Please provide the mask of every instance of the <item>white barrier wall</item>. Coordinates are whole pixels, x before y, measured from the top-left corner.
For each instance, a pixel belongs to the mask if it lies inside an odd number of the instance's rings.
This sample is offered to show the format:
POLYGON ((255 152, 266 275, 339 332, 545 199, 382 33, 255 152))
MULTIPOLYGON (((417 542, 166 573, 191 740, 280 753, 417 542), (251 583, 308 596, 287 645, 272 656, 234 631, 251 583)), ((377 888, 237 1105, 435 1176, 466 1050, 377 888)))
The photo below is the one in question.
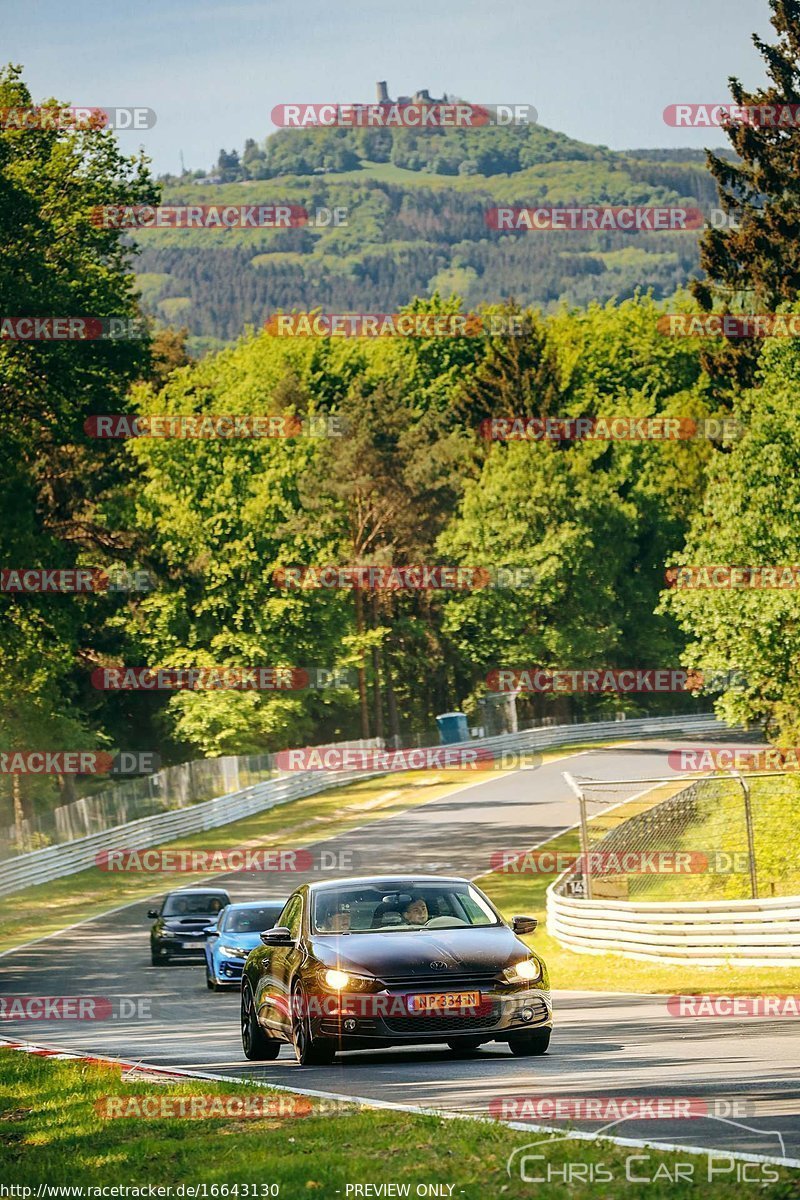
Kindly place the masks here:
POLYGON ((630 958, 712 966, 726 965, 800 966, 800 896, 754 900, 670 902, 637 902, 610 900, 583 900, 557 894, 557 880, 547 892, 547 931, 564 946, 583 954, 618 953, 630 958))

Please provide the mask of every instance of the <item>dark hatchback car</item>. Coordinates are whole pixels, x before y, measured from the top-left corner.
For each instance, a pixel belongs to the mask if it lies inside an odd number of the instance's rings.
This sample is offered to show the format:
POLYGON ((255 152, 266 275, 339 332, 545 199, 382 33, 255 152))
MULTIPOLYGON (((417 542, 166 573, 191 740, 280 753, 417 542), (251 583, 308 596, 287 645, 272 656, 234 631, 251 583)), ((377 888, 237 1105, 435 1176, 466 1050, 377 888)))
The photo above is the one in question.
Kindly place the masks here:
POLYGON ((230 897, 224 889, 204 889, 198 888, 170 892, 165 896, 160 909, 148 909, 148 918, 156 918, 150 934, 152 965, 162 965, 177 957, 203 957, 205 953, 205 942, 209 930, 216 921, 221 910, 230 903, 230 897))
POLYGON ((516 916, 509 927, 482 891, 465 879, 422 876, 391 876, 302 885, 291 895, 275 927, 261 934, 262 945, 249 953, 242 979, 241 1017, 243 1050, 247 1059, 275 1060, 284 1041, 292 1043, 300 1064, 329 1064, 337 1051, 411 1044, 446 1043, 454 1051, 467 1053, 490 1041, 506 1042, 515 1055, 542 1055, 548 1048, 553 1021, 546 965, 519 938, 535 929, 536 919, 516 916))

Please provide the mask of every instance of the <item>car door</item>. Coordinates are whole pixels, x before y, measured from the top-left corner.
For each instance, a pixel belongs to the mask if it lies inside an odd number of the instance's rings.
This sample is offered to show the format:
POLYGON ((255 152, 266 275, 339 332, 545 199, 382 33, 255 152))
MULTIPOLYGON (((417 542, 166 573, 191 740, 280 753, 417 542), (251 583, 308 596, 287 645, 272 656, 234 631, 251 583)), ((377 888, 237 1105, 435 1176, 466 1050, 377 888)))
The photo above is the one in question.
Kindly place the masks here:
POLYGON ((303 905, 303 896, 299 893, 290 898, 275 925, 284 926, 291 930, 292 945, 270 947, 262 962, 259 979, 257 1002, 261 1021, 265 1026, 276 1027, 287 1033, 291 1028, 290 995, 291 979, 298 961, 303 955, 301 938, 303 905))

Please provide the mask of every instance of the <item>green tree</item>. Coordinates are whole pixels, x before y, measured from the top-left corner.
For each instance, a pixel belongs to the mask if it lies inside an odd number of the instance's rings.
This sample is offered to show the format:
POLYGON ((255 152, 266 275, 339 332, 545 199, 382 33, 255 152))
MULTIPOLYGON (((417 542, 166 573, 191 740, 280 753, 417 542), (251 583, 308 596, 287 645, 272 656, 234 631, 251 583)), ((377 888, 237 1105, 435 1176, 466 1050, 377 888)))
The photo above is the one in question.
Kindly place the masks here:
MULTIPOLYGON (((83 425, 90 416, 125 408, 129 384, 149 368, 148 338, 89 341, 18 341, 3 337, 0 341, 0 561, 7 567, 102 566, 128 559, 131 542, 121 531, 116 495, 126 479, 118 446, 89 439, 83 425)), ((94 219, 99 206, 151 203, 158 198, 144 159, 122 157, 111 132, 94 122, 78 128, 0 129, 0 311, 4 316, 138 318, 137 298, 131 266, 134 251, 122 233, 94 219)), ((103 596, 0 595, 0 658, 6 683, 2 707, 3 737, 17 747, 29 737, 56 749, 66 736, 90 738, 113 711, 100 712, 86 681, 110 599, 103 596)), ((0 109, 27 109, 34 103, 17 66, 0 70, 0 109)), ((61 107, 51 99, 44 107, 61 107)))
MULTIPOLYGON (((800 559, 800 419, 797 408, 797 391, 800 384, 800 352, 794 340, 765 347, 760 386, 738 397, 736 411, 744 432, 727 455, 712 458, 709 486, 701 509, 693 519, 684 549, 670 559, 673 566, 771 567, 796 564, 800 559)), ((800 734, 800 611, 796 589, 749 587, 714 589, 674 586, 664 593, 663 607, 677 617, 689 640, 684 660, 687 666, 709 672, 738 671, 735 684, 725 690, 717 704, 722 717, 731 722, 765 722, 770 736, 792 746, 800 734)))
MULTIPOLYGON (((701 239, 701 265, 708 278, 694 282, 693 292, 707 312, 717 306, 726 311, 774 311, 777 303, 796 300, 800 286, 800 133, 790 125, 731 121, 726 128, 727 137, 737 157, 730 160, 708 152, 708 166, 718 186, 722 208, 734 221, 733 228, 708 228, 701 239)), ((733 102, 739 106, 797 106, 800 102, 800 0, 770 0, 771 22, 779 38, 770 45, 754 34, 753 41, 765 60, 770 86, 748 93, 736 77, 729 80, 733 102)), ((758 356, 758 345, 745 341, 716 346, 705 355, 709 369, 734 376, 741 383, 751 382, 758 356)))

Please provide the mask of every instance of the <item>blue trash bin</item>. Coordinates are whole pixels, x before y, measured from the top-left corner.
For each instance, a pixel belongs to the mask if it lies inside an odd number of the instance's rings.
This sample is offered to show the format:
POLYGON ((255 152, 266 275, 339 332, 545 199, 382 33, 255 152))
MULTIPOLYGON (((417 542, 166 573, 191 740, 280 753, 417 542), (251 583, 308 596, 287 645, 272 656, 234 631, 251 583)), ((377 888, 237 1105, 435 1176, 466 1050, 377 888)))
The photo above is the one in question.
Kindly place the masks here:
POLYGON ((469 729, 467 715, 461 712, 454 712, 435 716, 439 732, 441 744, 469 741, 469 729))

